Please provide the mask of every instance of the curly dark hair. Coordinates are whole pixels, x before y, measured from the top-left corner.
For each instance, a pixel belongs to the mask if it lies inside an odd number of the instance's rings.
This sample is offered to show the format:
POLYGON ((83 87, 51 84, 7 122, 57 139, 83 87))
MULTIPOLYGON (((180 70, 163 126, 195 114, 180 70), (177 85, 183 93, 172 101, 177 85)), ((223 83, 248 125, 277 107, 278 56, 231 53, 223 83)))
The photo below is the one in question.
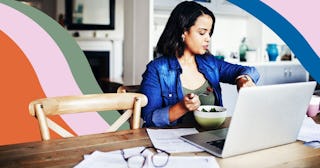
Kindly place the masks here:
POLYGON ((214 27, 215 21, 215 17, 213 13, 209 9, 205 7, 200 4, 193 1, 184 1, 177 5, 171 13, 164 30, 161 35, 157 44, 156 48, 156 52, 161 55, 168 56, 178 56, 178 57, 182 56, 185 48, 185 45, 181 37, 184 31, 189 31, 191 27, 195 24, 195 22, 199 16, 206 14, 210 16, 213 19, 212 28, 210 32, 210 36, 212 35, 214 27))

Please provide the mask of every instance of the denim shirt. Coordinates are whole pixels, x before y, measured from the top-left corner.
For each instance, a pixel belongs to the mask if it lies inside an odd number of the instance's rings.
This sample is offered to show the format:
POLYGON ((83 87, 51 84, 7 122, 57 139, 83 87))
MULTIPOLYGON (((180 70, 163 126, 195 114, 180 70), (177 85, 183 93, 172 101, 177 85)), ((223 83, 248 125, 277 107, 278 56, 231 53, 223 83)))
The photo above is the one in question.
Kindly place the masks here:
MULTIPOLYGON (((180 79, 180 74, 182 73, 182 69, 176 57, 172 56, 162 56, 148 63, 146 71, 142 75, 143 79, 141 83, 140 91, 148 97, 148 103, 142 110, 142 115, 145 127, 160 127, 173 126, 179 123, 179 119, 173 122, 169 122, 169 108, 182 100, 184 96, 182 86, 180 79)), ((214 56, 208 54, 206 55, 196 55, 195 58, 199 72, 203 74, 213 89, 216 98, 215 105, 222 106, 221 88, 219 82, 234 84, 237 77, 241 75, 249 75, 255 83, 259 80, 259 75, 256 69, 253 67, 244 66, 228 63, 224 61, 216 59, 214 56)))

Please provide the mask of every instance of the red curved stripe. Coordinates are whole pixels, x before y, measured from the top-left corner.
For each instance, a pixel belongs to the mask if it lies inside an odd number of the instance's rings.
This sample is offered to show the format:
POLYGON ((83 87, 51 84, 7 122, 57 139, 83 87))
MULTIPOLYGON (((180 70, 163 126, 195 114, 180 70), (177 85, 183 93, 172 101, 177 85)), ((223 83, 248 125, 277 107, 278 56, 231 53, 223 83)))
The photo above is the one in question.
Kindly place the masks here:
MULTIPOLYGON (((0 51, 1 55, 0 68, 1 85, 0 89, 1 97, 1 105, 0 130, 1 134, 0 145, 36 141, 41 140, 40 133, 37 121, 35 118, 30 116, 28 110, 28 104, 33 100, 40 98, 46 97, 40 85, 36 75, 31 65, 22 51, 4 32, 0 31, 0 51)), ((70 132, 74 133, 64 122, 59 116, 56 116, 52 119, 70 132)), ((51 138, 58 138, 59 136, 53 133, 51 138)))

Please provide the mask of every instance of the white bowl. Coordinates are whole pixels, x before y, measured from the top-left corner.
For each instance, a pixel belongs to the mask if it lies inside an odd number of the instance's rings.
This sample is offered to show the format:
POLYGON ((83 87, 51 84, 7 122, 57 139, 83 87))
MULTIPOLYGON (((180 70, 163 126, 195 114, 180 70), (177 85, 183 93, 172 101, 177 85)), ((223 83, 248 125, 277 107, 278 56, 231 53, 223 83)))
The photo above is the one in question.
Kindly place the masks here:
POLYGON ((214 129, 219 127, 225 120, 227 113, 227 109, 223 107, 219 106, 207 105, 203 105, 199 107, 198 110, 194 111, 194 113, 195 119, 200 126, 207 129, 214 129), (213 108, 214 108, 218 111, 216 112, 211 112, 209 111, 213 108), (209 112, 203 112, 202 109, 204 109, 209 112))

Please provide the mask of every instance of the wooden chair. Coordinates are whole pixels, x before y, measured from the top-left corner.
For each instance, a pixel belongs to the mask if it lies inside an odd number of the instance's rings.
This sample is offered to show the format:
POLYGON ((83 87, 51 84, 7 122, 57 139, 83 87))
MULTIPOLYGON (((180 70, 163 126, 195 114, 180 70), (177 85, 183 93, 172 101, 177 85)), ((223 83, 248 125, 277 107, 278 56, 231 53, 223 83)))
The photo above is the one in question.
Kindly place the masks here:
POLYGON ((33 101, 29 104, 29 109, 30 115, 38 118, 42 140, 50 140, 49 128, 51 129, 63 137, 70 137, 75 136, 70 133, 48 118, 46 116, 50 115, 69 114, 73 113, 97 111, 114 110, 126 110, 105 132, 110 132, 115 131, 132 116, 132 121, 129 126, 133 129, 136 129, 140 127, 141 107, 144 107, 147 103, 147 98, 145 95, 137 93, 124 93, 120 94, 114 93, 107 93, 103 94, 94 94, 75 96, 68 96, 56 97, 40 99, 33 101))
MULTIPOLYGON (((117 93, 139 93, 140 87, 140 85, 121 85, 123 86, 119 86, 117 90, 117 93)), ((143 121, 144 122, 142 118, 140 120, 140 127, 144 126, 143 125, 143 121)), ((123 114, 124 112, 124 110, 118 110, 120 114, 123 114)), ((130 122, 132 122, 133 118, 130 118, 130 122)))

